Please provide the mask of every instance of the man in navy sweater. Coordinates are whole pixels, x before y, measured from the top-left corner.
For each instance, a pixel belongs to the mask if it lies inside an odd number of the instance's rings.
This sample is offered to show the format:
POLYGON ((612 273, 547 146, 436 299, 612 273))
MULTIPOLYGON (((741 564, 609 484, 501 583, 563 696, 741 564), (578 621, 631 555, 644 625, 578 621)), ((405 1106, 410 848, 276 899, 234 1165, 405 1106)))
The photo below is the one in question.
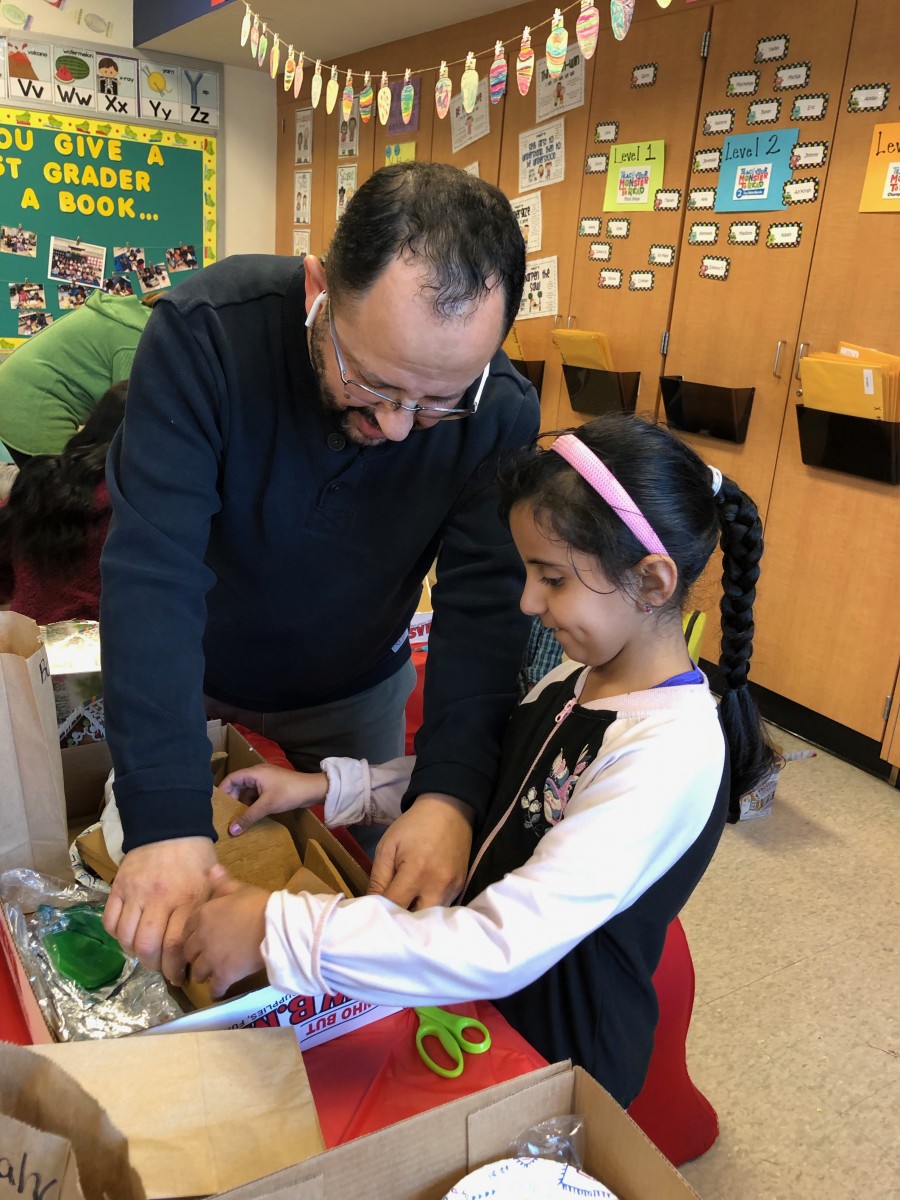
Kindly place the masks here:
POLYGON ((500 457, 534 438, 539 418, 536 395, 499 348, 517 312, 524 279, 524 245, 509 203, 496 188, 444 164, 408 163, 378 171, 357 191, 336 231, 326 262, 263 256, 233 257, 199 272, 156 305, 134 361, 124 426, 111 448, 107 477, 115 512, 102 563, 101 628, 107 727, 127 850, 106 909, 105 925, 127 950, 176 981, 183 975, 183 924, 207 892, 207 872, 214 860, 206 715, 240 721, 278 740, 300 768, 333 753, 382 761, 402 753, 403 709, 413 682, 406 633, 429 564, 439 558, 422 727, 404 813, 378 845, 371 886, 406 908, 447 902, 459 892, 467 868, 473 824, 483 814, 495 781, 500 736, 513 704, 528 622, 517 609, 523 575, 510 536, 498 517, 494 483, 500 457))

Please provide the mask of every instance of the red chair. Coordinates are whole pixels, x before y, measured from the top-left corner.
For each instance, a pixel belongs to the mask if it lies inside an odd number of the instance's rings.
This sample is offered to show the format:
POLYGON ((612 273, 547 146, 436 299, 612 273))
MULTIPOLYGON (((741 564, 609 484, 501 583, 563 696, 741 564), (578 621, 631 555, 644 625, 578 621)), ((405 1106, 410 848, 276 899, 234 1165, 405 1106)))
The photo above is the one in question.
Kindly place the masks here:
POLYGON ((659 1004, 659 1019, 648 1073, 639 1095, 628 1109, 629 1115, 665 1156, 676 1166, 700 1156, 714 1144, 719 1132, 716 1110, 689 1078, 686 1061, 686 1040, 694 1001, 695 979, 692 958, 681 922, 677 917, 669 927, 662 957, 653 978, 659 1004))

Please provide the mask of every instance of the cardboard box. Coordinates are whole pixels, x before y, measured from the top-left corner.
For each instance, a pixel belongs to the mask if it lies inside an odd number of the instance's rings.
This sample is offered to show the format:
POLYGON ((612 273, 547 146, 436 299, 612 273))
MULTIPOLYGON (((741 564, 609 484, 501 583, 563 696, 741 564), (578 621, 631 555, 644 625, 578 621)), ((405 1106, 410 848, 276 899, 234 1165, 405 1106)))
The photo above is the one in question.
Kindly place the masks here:
POLYGON ((63 1070, 95 1100, 127 1140, 131 1164, 143 1184, 146 1200, 168 1200, 208 1195, 257 1180, 261 1171, 285 1168, 325 1151, 314 1102, 300 1050, 288 1031, 182 1034, 152 1045, 142 1038, 109 1039, 32 1047, 28 1053, 41 1056, 63 1070))
POLYGON ((528 1127, 561 1114, 578 1114, 585 1119, 584 1171, 601 1181, 621 1200, 697 1200, 697 1194, 601 1086, 582 1070, 562 1062, 444 1105, 226 1193, 229 1200, 341 1200, 360 1195, 369 1200, 441 1200, 462 1177, 486 1163, 509 1157, 509 1144, 528 1127))
MULTIPOLYGON (((302 1050, 400 1011, 397 1007, 370 1004, 341 995, 301 997, 267 986, 185 1015, 146 1032, 152 1034, 198 1030, 214 1030, 284 1026, 292 1029, 302 1050)), ((71 823, 74 810, 86 814, 88 823, 95 819, 102 803, 104 785, 112 765, 106 743, 92 743, 62 750, 67 806, 71 823)), ((368 885, 367 875, 329 830, 307 809, 275 816, 290 832, 302 860, 309 839, 319 842, 355 894, 364 896, 368 885)), ((34 1043, 53 1041, 22 967, 6 919, 0 920, 0 950, 7 960, 34 1043)), ((212 720, 207 727, 217 774, 220 780, 228 772, 264 761, 235 728, 212 720)))

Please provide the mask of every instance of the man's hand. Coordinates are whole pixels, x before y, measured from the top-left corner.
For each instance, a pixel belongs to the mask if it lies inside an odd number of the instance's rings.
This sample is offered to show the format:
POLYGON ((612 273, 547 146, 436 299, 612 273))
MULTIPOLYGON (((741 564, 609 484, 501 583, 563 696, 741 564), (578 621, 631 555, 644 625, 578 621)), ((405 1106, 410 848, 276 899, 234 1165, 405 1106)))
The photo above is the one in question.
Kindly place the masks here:
POLYGON ((328 779, 324 773, 304 773, 269 765, 255 765, 231 773, 220 784, 221 790, 235 797, 249 807, 229 825, 229 834, 237 836, 264 817, 298 808, 310 807, 325 800, 328 789, 328 779))
POLYGON ((137 956, 145 967, 162 972, 167 979, 177 984, 183 980, 185 961, 183 949, 185 924, 193 909, 207 898, 209 891, 208 872, 217 862, 212 840, 202 837, 186 837, 149 844, 135 848, 126 854, 115 878, 103 918, 105 930, 118 940, 126 954, 137 956))
POLYGON ((378 845, 371 875, 369 894, 382 894, 402 907, 417 909, 450 903, 460 892, 465 881, 471 849, 474 813, 470 806, 451 796, 434 793, 418 796, 410 809, 392 823, 378 845))
POLYGON ((235 881, 221 865, 217 864, 209 872, 211 898, 192 913, 187 922, 185 948, 187 958, 191 965, 192 978, 200 982, 210 979, 213 997, 221 997, 232 984, 261 969, 264 965, 261 948, 265 935, 265 910, 269 895, 265 890, 235 881))

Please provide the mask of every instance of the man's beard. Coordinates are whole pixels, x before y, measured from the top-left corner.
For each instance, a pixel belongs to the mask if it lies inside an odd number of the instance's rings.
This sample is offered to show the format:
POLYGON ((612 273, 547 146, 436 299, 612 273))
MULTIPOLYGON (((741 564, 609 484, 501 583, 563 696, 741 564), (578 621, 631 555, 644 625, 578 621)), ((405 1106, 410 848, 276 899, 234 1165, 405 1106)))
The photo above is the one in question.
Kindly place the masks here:
POLYGON ((311 329, 310 346, 310 357, 317 383, 320 402, 324 411, 335 418, 346 438, 354 444, 374 448, 388 443, 383 434, 380 438, 368 437, 357 429, 352 420, 352 413, 359 413, 377 426, 376 412, 374 408, 364 406, 347 408, 340 404, 327 382, 326 368, 323 348, 325 335, 321 322, 316 322, 311 329))

